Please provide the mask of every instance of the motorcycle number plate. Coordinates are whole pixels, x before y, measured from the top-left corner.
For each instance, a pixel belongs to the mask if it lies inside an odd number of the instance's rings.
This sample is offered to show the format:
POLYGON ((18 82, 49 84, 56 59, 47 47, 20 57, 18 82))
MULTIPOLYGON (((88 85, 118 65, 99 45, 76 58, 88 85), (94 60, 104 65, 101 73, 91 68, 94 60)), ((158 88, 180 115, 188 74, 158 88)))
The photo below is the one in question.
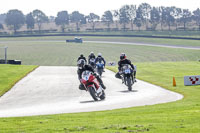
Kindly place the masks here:
POLYGON ((83 77, 84 80, 88 81, 89 78, 90 77, 87 76, 83 77))
POLYGON ((126 68, 125 73, 131 73, 130 70, 131 69, 127 69, 126 68))

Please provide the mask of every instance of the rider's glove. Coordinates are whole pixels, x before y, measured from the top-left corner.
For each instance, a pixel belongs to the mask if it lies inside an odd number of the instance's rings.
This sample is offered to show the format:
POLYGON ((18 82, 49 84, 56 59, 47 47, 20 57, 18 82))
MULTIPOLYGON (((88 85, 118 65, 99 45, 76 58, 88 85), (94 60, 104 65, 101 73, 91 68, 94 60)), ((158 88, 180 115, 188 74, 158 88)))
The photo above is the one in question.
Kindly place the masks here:
POLYGON ((96 77, 97 75, 94 71, 93 75, 96 77))

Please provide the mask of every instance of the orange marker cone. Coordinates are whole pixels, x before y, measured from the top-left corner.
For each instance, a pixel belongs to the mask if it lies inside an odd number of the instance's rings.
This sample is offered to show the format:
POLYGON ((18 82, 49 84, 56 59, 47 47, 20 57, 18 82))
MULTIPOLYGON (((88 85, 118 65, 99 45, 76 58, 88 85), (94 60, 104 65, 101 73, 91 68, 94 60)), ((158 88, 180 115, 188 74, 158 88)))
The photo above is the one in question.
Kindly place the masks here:
POLYGON ((175 88, 176 84, 175 77, 173 77, 173 85, 175 88))

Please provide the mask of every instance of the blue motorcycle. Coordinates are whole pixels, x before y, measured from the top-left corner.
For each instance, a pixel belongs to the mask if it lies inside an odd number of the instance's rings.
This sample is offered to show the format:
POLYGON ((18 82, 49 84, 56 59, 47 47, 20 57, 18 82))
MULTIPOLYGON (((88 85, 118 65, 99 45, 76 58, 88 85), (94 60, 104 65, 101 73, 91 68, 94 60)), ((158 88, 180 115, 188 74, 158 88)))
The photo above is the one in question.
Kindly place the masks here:
POLYGON ((96 68, 97 72, 101 77, 104 70, 104 63, 97 62, 96 64, 96 68))

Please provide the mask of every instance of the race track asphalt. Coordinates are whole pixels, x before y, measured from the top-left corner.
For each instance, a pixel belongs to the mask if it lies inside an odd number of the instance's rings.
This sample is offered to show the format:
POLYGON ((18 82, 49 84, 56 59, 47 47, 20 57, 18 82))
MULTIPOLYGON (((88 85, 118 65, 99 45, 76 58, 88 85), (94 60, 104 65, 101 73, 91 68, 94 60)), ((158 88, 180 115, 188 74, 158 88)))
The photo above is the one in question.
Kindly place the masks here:
POLYGON ((76 72, 77 68, 76 67, 54 66, 41 66, 20 81, 8 92, 0 98, 0 117, 32 116, 37 115, 57 114, 66 113, 86 112, 95 111, 109 110, 139 106, 150 105, 162 103, 170 102, 182 99, 184 97, 177 93, 169 91, 158 86, 153 85, 143 81, 138 80, 133 86, 133 91, 129 92, 126 86, 121 83, 121 80, 115 78, 114 73, 108 70, 104 73, 102 79, 107 88, 105 91, 106 95, 106 99, 103 101, 94 102, 92 98, 88 92, 78 89, 79 83, 76 72))

